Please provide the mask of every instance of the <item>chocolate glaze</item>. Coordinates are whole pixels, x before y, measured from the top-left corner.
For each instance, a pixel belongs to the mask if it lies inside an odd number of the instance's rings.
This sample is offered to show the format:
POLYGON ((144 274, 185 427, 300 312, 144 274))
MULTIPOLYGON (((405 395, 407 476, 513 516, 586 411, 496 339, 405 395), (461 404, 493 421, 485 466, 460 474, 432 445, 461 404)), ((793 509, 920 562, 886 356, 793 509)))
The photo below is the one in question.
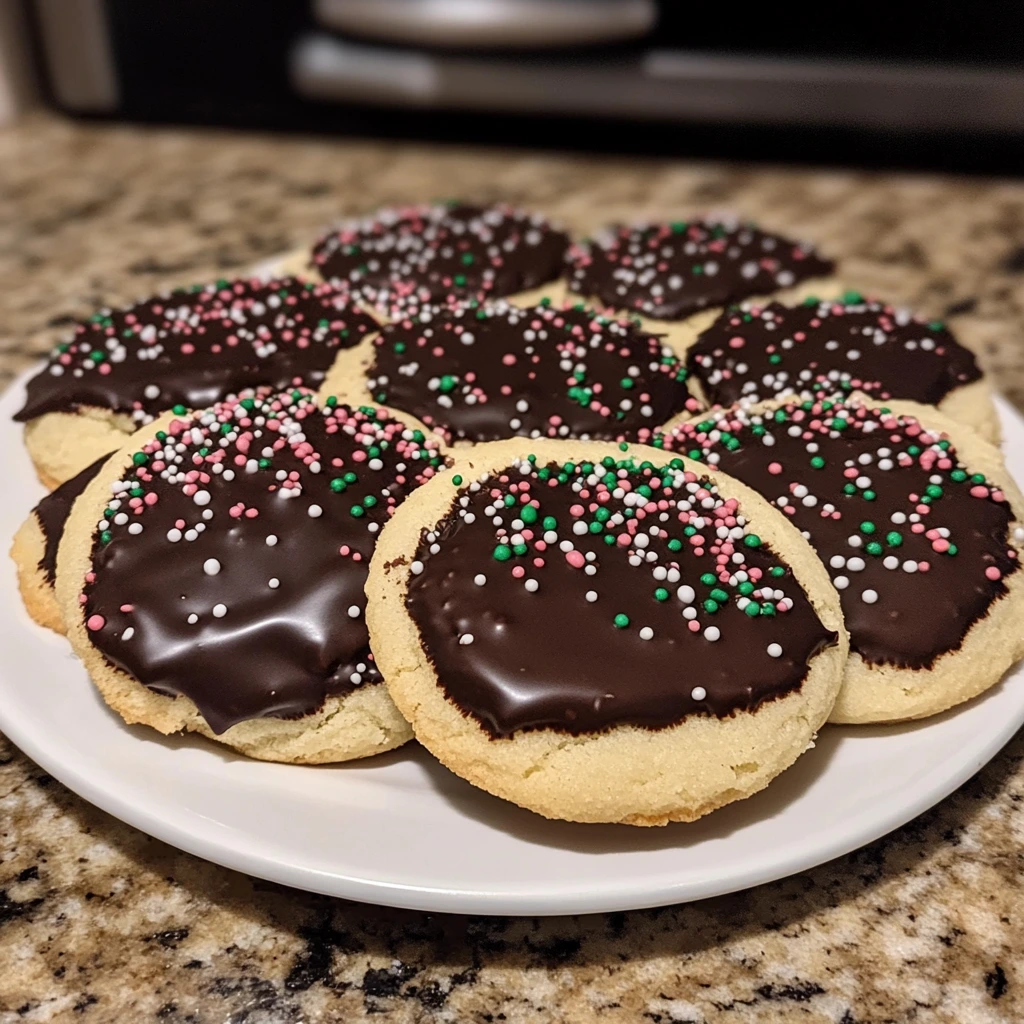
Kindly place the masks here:
POLYGON ((232 400, 215 408, 218 417, 240 423, 238 439, 221 448, 219 422, 190 438, 203 413, 170 431, 186 448, 174 473, 203 472, 209 479, 168 481, 158 442, 146 447, 144 463, 125 478, 142 501, 159 499, 135 514, 126 498, 108 517, 109 529, 94 540, 94 581, 85 584, 85 618, 94 644, 110 661, 159 694, 190 696, 216 734, 243 720, 264 717, 292 718, 317 711, 327 697, 380 681, 368 646, 363 589, 377 531, 397 504, 438 462, 436 447, 400 438, 404 427, 387 417, 377 420, 339 405, 326 417, 307 394, 281 396, 286 411, 273 413, 274 398, 258 397, 250 417, 268 416, 260 437, 249 438, 245 408, 232 400), (211 459, 194 463, 202 450, 225 453, 225 472, 214 474, 211 459), (205 523, 205 531, 173 540, 171 531, 193 528, 205 523), (359 478, 335 489, 348 471, 359 478), (209 559, 215 559, 220 571, 207 573, 209 559), (268 459, 261 454, 276 443, 277 451, 268 459), (113 518, 127 509, 128 524, 113 518), (278 474, 296 474, 282 482, 278 474), (144 532, 129 533, 136 523, 144 532))
POLYGON ((155 296, 125 309, 104 310, 77 326, 71 340, 57 347, 44 368, 28 382, 26 403, 14 418, 23 423, 50 412, 73 412, 82 407, 95 407, 130 414, 139 425, 174 407, 203 408, 241 389, 263 385, 280 389, 300 381, 313 388, 320 385, 340 349, 351 347, 377 325, 373 318, 352 305, 344 292, 333 286, 286 278, 274 281, 234 280, 155 296))
POLYGON ((806 279, 830 275, 835 264, 819 256, 813 248, 744 223, 708 220, 634 226, 610 225, 591 240, 574 245, 567 256, 570 290, 614 308, 634 310, 652 318, 671 321, 684 319, 703 308, 719 306, 790 287, 806 279))
MULTIPOLYGON (((577 735, 629 724, 655 730, 671 726, 696 713, 725 717, 798 690, 816 653, 836 641, 836 634, 825 628, 787 567, 778 578, 768 571, 783 564, 765 544, 755 549, 738 542, 746 568, 758 569, 794 603, 787 611, 751 617, 737 605, 737 588, 727 584, 728 596, 716 612, 705 611, 701 603, 721 583, 705 584, 699 577, 715 567, 715 555, 695 546, 674 514, 666 524, 669 537, 650 537, 642 552, 657 559, 634 567, 629 561, 641 548, 604 543, 605 531, 576 534, 569 525, 594 519, 594 515, 573 516, 571 508, 584 497, 571 489, 571 482, 587 474, 575 468, 558 487, 539 480, 537 467, 525 477, 515 465, 505 478, 518 486, 528 480, 540 502, 533 543, 542 536, 544 517, 555 516, 559 541, 546 544, 543 567, 535 565, 539 547, 501 562, 494 558, 495 546, 513 530, 514 515, 498 499, 504 526, 497 528, 485 510, 494 500, 491 487, 510 494, 510 484, 493 475, 479 491, 462 488, 449 513, 421 541, 405 601, 446 696, 495 739, 523 730, 546 728, 577 735), (714 625, 722 634, 717 643, 690 629, 678 591, 686 583, 695 589, 694 618, 701 630, 714 625), (596 574, 572 566, 558 545, 568 538, 578 554, 595 553, 596 574), (660 583, 652 571, 676 564, 682 577, 660 583), (767 647, 776 641, 784 647, 781 656, 771 657, 767 647), (613 624, 618 612, 631 619, 624 629, 613 624), (672 538, 686 541, 678 552, 667 546, 672 538), (654 638, 643 639, 641 628, 652 627, 654 638), (663 601, 654 593, 660 586, 669 590, 663 601), (540 584, 535 593, 526 588, 529 579, 540 584), (487 576, 483 586, 473 582, 478 573, 487 576), (593 589, 599 596, 593 603, 584 596, 593 589), (512 575, 517 566, 526 570, 519 580, 512 575)), ((656 496, 665 494, 652 477, 632 463, 628 478, 637 486, 654 480, 656 496)), ((614 513, 627 510, 624 500, 612 498, 599 506, 614 513)), ((673 486, 686 495, 679 473, 673 486)), ((557 480, 560 466, 545 467, 557 480)))
POLYGON ((568 236, 541 217, 501 204, 489 207, 453 203, 380 210, 370 217, 345 223, 321 239, 313 249, 313 260, 324 277, 344 284, 383 312, 395 314, 442 300, 509 296, 556 280, 561 274, 563 258, 569 244, 568 236))
POLYGON ((869 392, 881 399, 902 398, 935 405, 954 389, 981 377, 973 354, 960 344, 943 324, 921 320, 902 310, 852 294, 835 301, 809 301, 793 308, 772 302, 760 308, 726 310, 696 341, 686 354, 687 368, 700 383, 710 404, 728 406, 742 399, 754 402, 801 388, 810 388, 824 380, 869 392))
POLYGON ((784 512, 810 539, 837 585, 853 649, 870 663, 926 670, 940 655, 959 649, 968 631, 1007 590, 1002 579, 1017 571, 1019 563, 1009 550, 1008 531, 1013 512, 1001 495, 974 497, 970 490, 983 484, 969 477, 958 482, 949 474, 963 471, 950 447, 950 469, 924 468, 908 447, 937 452, 941 435, 922 432, 914 419, 891 417, 852 405, 837 404, 823 416, 792 404, 783 410, 786 420, 765 420, 740 411, 720 415, 719 424, 729 435, 711 444, 705 432, 712 420, 681 425, 666 441, 666 447, 694 453, 712 451, 720 457, 719 468, 759 491, 770 503, 787 496, 784 512), (892 515, 920 515, 910 494, 924 496, 932 476, 941 477, 941 496, 927 504, 924 533, 913 533, 913 522, 893 523, 892 515), (952 556, 935 551, 926 531, 944 527, 958 552, 952 556), (890 449, 893 468, 880 469, 879 449, 890 449), (903 570, 906 561, 929 563, 927 572, 903 570), (882 544, 882 554, 872 555, 866 548, 872 542, 882 544), (789 435, 798 426, 812 431, 811 437, 789 435), (839 431, 827 428, 838 417, 848 425, 839 431), (762 430, 775 441, 768 446, 754 432, 762 430), (850 568, 849 558, 863 559, 864 569, 850 568), (871 535, 861 530, 862 521, 876 524, 871 535), (898 568, 885 568, 885 558, 898 558, 898 568), (864 602, 865 590, 879 595, 874 603, 864 602), (992 566, 1001 576, 992 581, 984 573, 992 566), (812 468, 811 457, 824 458, 824 467, 812 468), (792 494, 791 487, 808 487, 808 495, 792 494), (821 514, 831 504, 841 518, 821 514), (889 543, 890 531, 900 534, 899 544, 889 543), (810 421, 825 422, 825 428, 809 427, 810 421), (807 442, 818 445, 817 452, 807 452, 807 442), (843 493, 846 484, 856 489, 854 494, 843 493), (843 474, 854 467, 858 471, 850 478, 843 474), (850 537, 859 538, 860 546, 850 545, 850 537), (873 501, 864 498, 866 490, 875 494, 873 501), (900 452, 908 465, 899 465, 900 452), (869 454, 871 462, 858 461, 869 454))
POLYGON ((488 441, 512 436, 587 437, 596 439, 639 438, 686 408, 700 408, 687 390, 682 362, 656 338, 626 320, 609 320, 581 307, 566 309, 542 306, 527 310, 499 302, 481 306, 462 304, 443 311, 431 311, 426 322, 413 317, 385 327, 374 343, 374 360, 367 383, 377 401, 408 411, 453 440, 488 441))
POLYGON ((55 570, 58 550, 68 516, 74 503, 86 488, 112 453, 108 453, 45 496, 32 510, 44 536, 44 554, 38 563, 49 585, 55 582, 55 570))

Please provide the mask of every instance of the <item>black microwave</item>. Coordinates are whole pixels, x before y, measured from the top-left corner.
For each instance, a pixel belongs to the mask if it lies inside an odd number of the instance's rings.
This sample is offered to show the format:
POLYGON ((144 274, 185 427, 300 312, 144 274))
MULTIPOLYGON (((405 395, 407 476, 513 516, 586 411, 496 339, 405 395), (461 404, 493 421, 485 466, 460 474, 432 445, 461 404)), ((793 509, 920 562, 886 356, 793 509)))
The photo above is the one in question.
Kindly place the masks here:
POLYGON ((767 155, 805 139, 819 147, 811 159, 829 159, 828 140, 880 138, 890 150, 911 140, 989 140, 1016 154, 1024 134, 1024 5, 1016 0, 929 0, 837 2, 809 17, 777 5, 742 7, 650 0, 180 0, 152 4, 131 0, 26 0, 47 88, 54 103, 68 112, 142 120, 469 139, 676 150, 705 136, 721 145, 746 139, 767 155))

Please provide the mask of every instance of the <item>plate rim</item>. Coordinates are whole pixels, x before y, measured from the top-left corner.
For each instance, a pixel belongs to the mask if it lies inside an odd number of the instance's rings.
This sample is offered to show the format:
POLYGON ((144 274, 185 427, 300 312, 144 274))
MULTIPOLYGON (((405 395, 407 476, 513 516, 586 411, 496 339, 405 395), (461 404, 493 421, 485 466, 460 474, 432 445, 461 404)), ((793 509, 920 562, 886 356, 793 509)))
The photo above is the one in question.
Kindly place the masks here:
MULTIPOLYGON (((914 797, 879 814, 853 813, 840 832, 813 843, 791 842, 771 860, 722 877, 691 878, 653 886, 641 875, 570 891, 547 891, 542 887, 531 893, 396 882, 324 870, 315 866, 292 864, 239 843, 194 831, 109 788, 96 779, 86 768, 61 757, 59 743, 48 743, 45 726, 32 728, 31 715, 19 720, 17 706, 0 700, 0 730, 30 759, 72 792, 106 813, 175 848, 224 867, 287 886, 355 901, 424 912, 490 915, 542 916, 610 912, 677 904, 743 890, 809 870, 877 840, 944 800, 988 763, 1024 725, 1024 697, 1014 713, 1003 718, 998 729, 987 731, 967 756, 948 760, 932 771, 929 784, 918 783, 914 797)), ((0 417, 8 421, 26 380, 38 370, 32 366, 14 378, 0 398, 0 417)), ((994 396, 1001 421, 1024 432, 1024 418, 1004 397, 994 396)), ((961 714, 985 698, 986 694, 944 714, 961 714)), ((855 735, 859 726, 827 726, 855 735)), ((5 569, 9 578, 15 571, 9 558, 5 569)), ((1024 673, 1024 662, 1010 672, 1024 673)))

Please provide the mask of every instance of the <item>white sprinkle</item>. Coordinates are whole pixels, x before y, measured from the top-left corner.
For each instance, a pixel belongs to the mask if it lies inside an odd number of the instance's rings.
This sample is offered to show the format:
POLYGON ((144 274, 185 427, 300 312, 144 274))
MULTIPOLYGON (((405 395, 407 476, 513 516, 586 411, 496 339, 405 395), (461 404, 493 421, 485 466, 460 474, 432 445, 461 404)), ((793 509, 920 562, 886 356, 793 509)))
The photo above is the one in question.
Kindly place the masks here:
POLYGON ((469 645, 473 643, 475 638, 470 632, 459 637, 459 645, 469 645))
POLYGON ((210 502, 211 496, 209 492, 205 490, 198 490, 193 497, 194 503, 200 506, 205 506, 210 502))
POLYGON ((687 605, 692 604, 696 596, 694 588, 688 585, 684 585, 679 587, 676 593, 677 597, 682 603, 687 605))
POLYGON ((707 696, 705 688, 698 686, 691 689, 691 698, 696 701, 703 701, 707 696))
POLYGON ((768 644, 767 651, 768 655, 773 658, 777 658, 781 656, 783 652, 781 645, 777 643, 768 644))
POLYGON ((902 567, 903 571, 909 573, 915 573, 919 569, 916 561, 909 559, 903 562, 902 567))
POLYGON ((590 590, 585 595, 587 601, 591 603, 598 601, 598 595, 596 591, 590 590))
POLYGON ((899 559, 895 556, 890 555, 884 558, 883 564, 886 569, 893 570, 897 569, 899 566, 899 559))
POLYGON ((154 384, 150 384, 145 387, 144 392, 144 396, 148 399, 155 399, 159 397, 160 393, 160 387, 154 384))
POLYGON ((144 528, 142 524, 137 522, 134 522, 129 525, 128 530, 129 535, 137 535, 142 533, 144 528))
POLYGON ((866 563, 863 559, 857 556, 854 556, 847 560, 847 568, 851 571, 856 572, 863 571, 866 563))
POLYGON ((133 627, 129 626, 123 631, 121 639, 127 641, 131 639, 135 631, 133 627))
POLYGON ((268 586, 272 589, 277 589, 280 585, 280 580, 277 578, 271 578, 268 582, 268 586))
POLYGON ((703 635, 705 639, 711 642, 717 641, 720 637, 720 629, 715 626, 709 626, 704 630, 703 635))
POLYGON ((878 596, 877 592, 871 589, 864 590, 861 595, 862 601, 867 604, 874 604, 878 600, 878 596))
POLYGON ((639 635, 642 640, 648 640, 652 639, 654 635, 654 630, 650 627, 644 627, 639 631, 639 635))
POLYGON ((832 581, 837 590, 843 590, 847 588, 849 584, 849 579, 845 576, 838 576, 832 581))
POLYGON ((278 539, 276 535, 268 535, 265 542, 269 546, 274 546, 278 543, 278 539))
POLYGON ((537 591, 539 588, 539 584, 537 580, 533 579, 528 579, 524 582, 524 586, 527 591, 532 593, 537 591))
POLYGON ((314 504, 308 507, 308 516, 312 518, 317 518, 321 516, 323 512, 322 507, 316 504, 314 504))
POLYGON ((423 572, 424 568, 422 561, 416 560, 410 565, 410 570, 413 575, 418 575, 423 572))
POLYGON ((353 619, 358 618, 361 612, 360 607, 353 605, 348 608, 348 616, 353 619))
POLYGON ((208 558, 203 565, 204 573, 210 576, 215 576, 221 571, 221 563, 215 558, 208 558))
MULTIPOLYGON (((478 586, 484 586, 487 581, 487 577, 483 574, 477 574, 474 578, 474 583, 478 586)), ((422 565, 421 568, 422 571, 422 565)))
POLYGON ((198 614, 193 613, 188 616, 187 621, 190 624, 195 624, 198 620, 198 614))
POLYGON ((227 606, 222 603, 217 603, 212 609, 212 613, 214 617, 219 618, 224 617, 227 612, 227 606))
POLYGON ((846 559, 840 555, 835 555, 831 557, 829 564, 833 568, 839 569, 844 567, 846 563, 846 559))
POLYGON ((173 528, 167 532, 167 540, 173 543, 176 543, 182 539, 182 533, 178 528, 173 528))

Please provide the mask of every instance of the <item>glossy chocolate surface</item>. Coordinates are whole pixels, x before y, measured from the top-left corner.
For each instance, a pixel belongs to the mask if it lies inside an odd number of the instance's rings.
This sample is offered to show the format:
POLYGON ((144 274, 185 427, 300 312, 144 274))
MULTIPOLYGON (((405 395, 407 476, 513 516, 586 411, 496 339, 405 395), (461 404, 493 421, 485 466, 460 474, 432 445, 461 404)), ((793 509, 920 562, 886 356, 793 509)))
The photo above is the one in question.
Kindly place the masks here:
POLYGON ((635 311, 655 319, 671 321, 684 319, 701 309, 723 305, 789 288, 807 279, 829 276, 835 264, 821 257, 812 247, 740 222, 706 219, 634 226, 610 225, 590 240, 573 245, 568 256, 570 289, 576 294, 595 299, 612 308, 635 311))
POLYGON ((247 387, 265 386, 280 389, 299 383, 315 388, 320 385, 340 349, 351 347, 378 325, 368 314, 353 306, 345 293, 333 286, 287 278, 275 281, 235 280, 158 295, 126 309, 102 311, 77 327, 71 340, 58 346, 43 369, 28 382, 26 403, 15 418, 22 423, 51 412, 73 412, 82 407, 95 407, 129 415, 140 426, 166 410, 203 408, 247 387))
POLYGON ((546 728, 579 735, 628 724, 659 730, 701 713, 725 717, 799 690, 814 656, 837 639, 823 624, 789 569, 746 525, 735 503, 708 490, 694 474, 609 459, 610 465, 517 465, 458 491, 451 510, 421 542, 410 578, 407 605, 446 696, 496 739, 523 730, 546 728))
POLYGON ((112 662, 158 693, 190 696, 217 734, 248 718, 301 716, 318 710, 327 697, 380 681, 368 644, 363 587, 377 532, 406 493, 431 474, 439 463, 436 446, 383 413, 335 406, 320 410, 309 393, 296 392, 226 401, 207 413, 176 421, 166 434, 135 454, 135 467, 117 484, 93 550, 94 579, 85 583, 85 620, 95 646, 112 662))

